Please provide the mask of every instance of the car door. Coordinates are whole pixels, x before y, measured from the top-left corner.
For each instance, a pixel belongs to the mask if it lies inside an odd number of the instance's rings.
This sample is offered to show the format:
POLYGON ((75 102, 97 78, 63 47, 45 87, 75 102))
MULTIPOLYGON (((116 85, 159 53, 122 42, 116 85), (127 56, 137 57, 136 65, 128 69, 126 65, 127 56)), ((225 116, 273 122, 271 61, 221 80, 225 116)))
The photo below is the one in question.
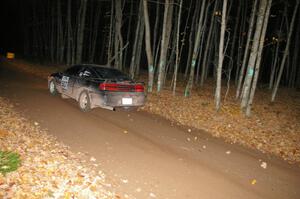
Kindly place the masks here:
POLYGON ((77 80, 79 77, 79 71, 80 71, 82 67, 80 66, 74 66, 68 69, 64 72, 62 77, 61 82, 62 93, 65 95, 70 96, 68 97, 73 97, 74 93, 74 85, 77 80))
POLYGON ((83 67, 79 72, 78 76, 79 76, 76 80, 74 84, 74 90, 82 90, 79 88, 88 88, 90 85, 91 81, 94 77, 94 75, 93 71, 89 70, 91 69, 87 67, 83 67))

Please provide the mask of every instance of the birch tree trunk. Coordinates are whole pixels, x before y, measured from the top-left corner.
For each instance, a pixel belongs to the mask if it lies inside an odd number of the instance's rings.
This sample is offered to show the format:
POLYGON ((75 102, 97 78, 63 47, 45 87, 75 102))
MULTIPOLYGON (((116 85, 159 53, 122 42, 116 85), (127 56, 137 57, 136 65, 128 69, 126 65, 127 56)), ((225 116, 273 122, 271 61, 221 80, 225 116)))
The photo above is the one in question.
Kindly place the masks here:
POLYGON ((248 4, 247 0, 240 1, 241 3, 241 21, 239 29, 238 47, 237 52, 236 68, 235 73, 235 85, 238 85, 239 75, 242 64, 242 57, 244 49, 244 42, 245 38, 246 26, 248 8, 248 4))
POLYGON ((144 27, 143 20, 144 22, 143 15, 143 1, 141 1, 139 7, 139 14, 138 14, 140 17, 138 19, 136 26, 135 38, 134 41, 132 53, 129 73, 130 73, 131 78, 134 78, 136 71, 136 67, 138 51, 139 42, 142 42, 140 38, 142 37, 142 34, 144 34, 144 27))
POLYGON ((195 67, 198 55, 200 43, 201 35, 202 37, 203 20, 204 10, 206 2, 206 0, 203 0, 202 2, 200 15, 198 23, 197 33, 196 34, 196 38, 193 51, 192 60, 190 68, 190 73, 188 82, 186 86, 184 95, 186 97, 190 96, 192 89, 192 88, 194 81, 194 75, 195 67))
POLYGON ((196 17, 199 13, 200 7, 200 1, 196 1, 196 9, 195 7, 194 11, 191 24, 190 27, 191 25, 189 36, 189 43, 188 56, 187 60, 186 65, 184 76, 185 80, 187 77, 187 76, 191 63, 192 56, 193 42, 195 31, 196 21, 196 17))
MULTIPOLYGON (((127 34, 126 41, 127 43, 130 42, 131 36, 131 31, 132 27, 131 29, 132 24, 133 8, 134 7, 133 4, 134 6, 133 0, 131 0, 130 3, 130 10, 128 24, 127 30, 127 34)), ((127 56, 129 49, 130 48, 126 48, 124 54, 123 64, 121 65, 126 66, 127 60, 127 56)))
MULTIPOLYGON (((230 62, 229 66, 229 70, 231 71, 233 67, 234 61, 233 62, 234 58, 234 55, 236 43, 237 38, 238 28, 240 24, 240 20, 241 6, 241 1, 238 6, 237 14, 235 24, 234 31, 232 39, 232 43, 230 53, 230 57, 232 61, 230 62)), ((229 75, 230 77, 230 74, 229 75)))
POLYGON ((160 3, 156 4, 156 15, 154 28, 153 39, 153 49, 152 54, 153 54, 155 58, 154 59, 154 70, 157 64, 157 55, 156 51, 157 52, 159 48, 159 44, 157 44, 157 36, 159 32, 160 29, 159 28, 160 12, 159 13, 160 9, 160 4, 158 4, 160 3))
POLYGON ((284 53, 281 63, 277 79, 276 80, 272 94, 271 101, 274 102, 277 92, 278 88, 281 78, 285 64, 287 56, 288 56, 290 43, 292 34, 294 28, 294 24, 297 13, 297 12, 299 5, 300 0, 297 0, 296 3, 293 14, 291 23, 290 24, 289 31, 287 39, 287 42, 284 53))
POLYGON ((179 11, 177 23, 177 27, 176 42, 176 60, 174 72, 174 78, 173 91, 173 95, 175 95, 176 91, 177 78, 177 74, 180 61, 179 47, 179 43, 180 27, 181 18, 182 8, 182 1, 184 0, 180 0, 179 9, 179 11))
POLYGON ((200 67, 202 71, 204 67, 205 68, 203 65, 201 66, 202 63, 200 59, 203 53, 204 47, 204 43, 208 43, 207 42, 205 35, 206 30, 207 26, 206 23, 207 25, 207 20, 209 13, 208 15, 211 6, 212 4, 212 2, 208 2, 204 16, 205 16, 203 22, 202 21, 203 26, 202 30, 200 31, 202 31, 202 35, 200 45, 200 49, 198 55, 199 53, 198 57, 199 55, 199 59, 196 69, 197 67, 196 72, 196 81, 195 81, 198 86, 199 81, 199 77, 200 69, 200 67), (204 40, 205 38, 205 42, 204 40))
POLYGON ((161 46, 160 56, 159 65, 159 70, 157 86, 157 92, 160 92, 163 86, 164 79, 165 73, 165 69, 166 63, 167 53, 169 42, 170 34, 172 26, 172 24, 173 0, 165 0, 165 8, 164 13, 163 28, 161 46))
POLYGON ((210 25, 206 42, 205 50, 204 52, 202 64, 202 68, 201 75, 200 84, 201 88, 203 86, 206 75, 208 72, 208 66, 209 54, 212 38, 212 32, 214 27, 215 19, 215 13, 217 9, 218 3, 218 2, 219 1, 215 0, 214 8, 212 14, 210 22, 210 25))
POLYGON ((218 61, 217 74, 217 78, 215 94, 215 102, 216 110, 219 111, 221 107, 221 86, 222 70, 224 55, 225 54, 224 49, 224 43, 226 24, 227 5, 227 0, 224 0, 223 3, 222 13, 221 30, 220 37, 219 52, 218 61))
POLYGON ((252 46, 251 52, 248 64, 247 73, 245 79, 241 105, 241 108, 244 109, 248 103, 249 99, 251 85, 253 78, 254 73, 254 69, 258 54, 258 48, 262 30, 264 19, 264 17, 267 5, 267 0, 261 0, 260 2, 259 11, 257 19, 256 28, 252 46))
MULTIPOLYGON (((135 76, 138 76, 140 71, 140 65, 142 49, 144 36, 145 26, 145 22, 143 18, 144 17, 143 14, 143 7, 141 11, 142 12, 141 19, 141 25, 140 25, 141 27, 139 33, 139 37, 138 37, 139 39, 137 45, 136 58, 134 64, 135 62, 135 76)), ((141 1, 141 5, 143 2, 144 1, 141 1)))
POLYGON ((151 41, 150 28, 148 11, 147 0, 143 0, 144 10, 145 29, 145 39, 146 51, 148 63, 148 92, 152 92, 153 82, 154 73, 153 62, 153 57, 151 47, 151 41))
POLYGON ((115 3, 115 42, 115 47, 114 45, 115 51, 115 59, 114 66, 119 69, 121 70, 122 69, 123 55, 123 39, 121 31, 122 21, 122 15, 121 0, 116 0, 115 3))
POLYGON ((247 36, 247 40, 245 50, 242 66, 240 70, 239 78, 236 93, 236 99, 238 99, 240 95, 241 86, 242 84, 245 71, 246 65, 248 60, 249 52, 249 48, 252 35, 253 32, 254 22, 256 14, 256 9, 258 0, 255 0, 253 6, 251 14, 250 24, 247 36))
POLYGON ((261 63, 261 59, 264 46, 265 37, 268 24, 269 16, 272 3, 272 0, 268 0, 268 3, 264 18, 263 27, 260 39, 257 58, 255 66, 254 77, 252 85, 249 99, 247 104, 246 111, 246 116, 248 116, 248 118, 251 114, 251 109, 256 88, 261 63))
POLYGON ((186 45, 186 38, 188 26, 189 20, 191 15, 191 11, 193 2, 191 0, 188 11, 188 15, 185 19, 184 32, 183 30, 181 42, 182 44, 180 48, 180 54, 179 56, 181 60, 183 50, 185 45, 186 45))
MULTIPOLYGON (((278 38, 276 41, 276 48, 275 53, 273 57, 274 60, 272 65, 271 68, 270 78, 269 85, 269 89, 271 90, 273 88, 274 84, 275 76, 277 68, 279 54, 280 42, 280 38, 278 38)), ((282 34, 282 30, 285 20, 284 14, 285 15, 286 15, 288 6, 287 5, 286 3, 284 10, 284 13, 281 19, 280 27, 279 32, 280 35, 282 34)), ((278 36, 280 37, 282 36, 280 36, 278 36)))

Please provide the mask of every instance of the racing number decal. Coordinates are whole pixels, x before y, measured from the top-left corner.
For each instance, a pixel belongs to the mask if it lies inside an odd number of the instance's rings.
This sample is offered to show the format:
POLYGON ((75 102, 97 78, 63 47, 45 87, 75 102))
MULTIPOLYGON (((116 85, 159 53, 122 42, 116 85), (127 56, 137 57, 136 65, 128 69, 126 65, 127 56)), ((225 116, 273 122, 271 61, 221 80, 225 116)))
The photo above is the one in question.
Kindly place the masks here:
POLYGON ((65 76, 63 76, 61 82, 61 86, 63 90, 67 90, 68 89, 68 85, 69 77, 65 76))

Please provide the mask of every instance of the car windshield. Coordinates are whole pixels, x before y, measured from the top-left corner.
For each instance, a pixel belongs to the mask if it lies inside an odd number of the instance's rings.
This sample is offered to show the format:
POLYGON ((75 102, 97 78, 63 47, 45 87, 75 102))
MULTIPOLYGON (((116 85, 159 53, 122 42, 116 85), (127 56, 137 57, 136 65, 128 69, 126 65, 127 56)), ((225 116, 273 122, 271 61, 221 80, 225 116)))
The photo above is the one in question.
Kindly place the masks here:
POLYGON ((100 77, 104 79, 110 79, 120 81, 131 81, 131 77, 130 79, 127 75, 116 69, 100 67, 93 67, 93 68, 100 77))

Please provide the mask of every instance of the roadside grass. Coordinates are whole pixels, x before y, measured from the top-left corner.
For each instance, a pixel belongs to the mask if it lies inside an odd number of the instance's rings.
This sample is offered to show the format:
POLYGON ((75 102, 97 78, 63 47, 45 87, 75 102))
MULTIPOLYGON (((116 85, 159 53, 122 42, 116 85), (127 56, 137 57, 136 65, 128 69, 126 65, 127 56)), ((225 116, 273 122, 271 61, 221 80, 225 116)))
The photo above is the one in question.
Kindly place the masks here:
POLYGON ((18 167, 20 166, 21 162, 19 154, 11 151, 0 151, 0 174, 1 172, 4 176, 7 173, 17 170, 18 167))

